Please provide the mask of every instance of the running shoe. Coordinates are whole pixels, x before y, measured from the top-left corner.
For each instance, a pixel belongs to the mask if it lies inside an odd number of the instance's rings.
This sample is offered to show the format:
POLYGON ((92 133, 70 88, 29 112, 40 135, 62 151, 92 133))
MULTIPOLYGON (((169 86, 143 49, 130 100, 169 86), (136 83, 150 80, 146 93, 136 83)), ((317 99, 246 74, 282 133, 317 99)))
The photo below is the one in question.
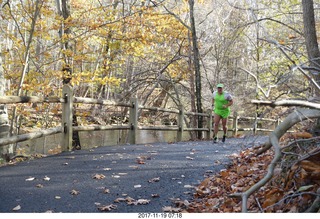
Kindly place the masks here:
POLYGON ((217 137, 214 137, 213 142, 213 143, 217 143, 218 142, 217 137))
POLYGON ((223 144, 224 143, 226 139, 226 138, 225 134, 222 139, 223 144))

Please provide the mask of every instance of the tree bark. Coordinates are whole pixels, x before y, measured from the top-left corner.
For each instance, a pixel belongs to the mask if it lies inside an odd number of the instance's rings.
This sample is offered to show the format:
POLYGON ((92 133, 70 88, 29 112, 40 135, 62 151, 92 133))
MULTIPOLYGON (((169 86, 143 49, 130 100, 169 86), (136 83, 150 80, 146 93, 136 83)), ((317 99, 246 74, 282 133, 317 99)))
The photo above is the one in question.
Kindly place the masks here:
MULTIPOLYGON (((313 0, 302 0, 303 17, 304 29, 305 42, 309 61, 310 63, 310 72, 313 77, 317 83, 320 81, 320 51, 318 46, 316 29, 315 20, 314 9, 314 5, 313 0)), ((320 119, 318 119, 313 129, 315 133, 320 134, 320 119)), ((313 86, 315 91, 314 92, 314 93, 317 98, 320 94, 320 89, 319 89, 315 86, 313 86)))
MULTIPOLYGON (((6 106, 5 104, 0 104, 0 139, 3 138, 8 137, 9 135, 9 121, 6 106)), ((2 54, 0 54, 0 96, 5 96, 5 85, 4 70, 2 66, 2 54)), ((8 155, 14 152, 9 149, 11 148, 12 150, 12 144, 11 146, 9 145, 10 146, 0 147, 0 158, 5 158, 7 161, 6 157, 10 157, 10 155, 8 155)), ((0 51, 2 51, 1 44, 0 45, 0 51)))
MULTIPOLYGON (((303 17, 304 29, 305 42, 308 56, 310 64, 310 69, 314 69, 309 71, 313 76, 314 78, 317 83, 320 79, 320 73, 319 75, 320 67, 320 53, 317 40, 316 26, 315 24, 314 5, 313 0, 302 0, 303 17)), ((320 95, 320 90, 316 88, 315 91, 315 95, 318 96, 320 95)))
MULTIPOLYGON (((64 54, 63 56, 64 60, 64 65, 62 69, 63 73, 63 84, 70 84, 70 83, 72 79, 72 68, 70 64, 71 63, 70 59, 72 58, 64 54)), ((59 15, 63 17, 64 21, 68 19, 70 16, 70 4, 69 0, 58 0, 56 1, 57 5, 57 8, 59 15)), ((66 26, 65 26, 64 22, 63 22, 60 28, 59 37, 60 35, 61 41, 61 48, 62 50, 66 50, 70 49, 70 45, 68 40, 64 43, 63 44, 62 39, 64 35, 68 35, 72 32, 71 31, 70 27, 66 26)), ((80 150, 81 148, 79 133, 78 131, 74 131, 73 134, 73 140, 72 144, 73 150, 80 150)), ((76 115, 75 111, 76 111, 74 107, 73 117, 73 121, 72 122, 73 126, 77 126, 78 124, 76 115)))
MULTIPOLYGON (((189 0, 190 14, 191 35, 192 39, 193 51, 193 59, 195 75, 196 98, 197 113, 203 113, 202 107, 201 84, 201 83, 200 60, 197 39, 196 29, 195 25, 194 10, 194 0, 189 0)), ((202 116, 198 116, 198 128, 202 128, 203 126, 203 118, 202 116)), ((202 137, 202 131, 198 131, 198 138, 201 139, 202 137)))

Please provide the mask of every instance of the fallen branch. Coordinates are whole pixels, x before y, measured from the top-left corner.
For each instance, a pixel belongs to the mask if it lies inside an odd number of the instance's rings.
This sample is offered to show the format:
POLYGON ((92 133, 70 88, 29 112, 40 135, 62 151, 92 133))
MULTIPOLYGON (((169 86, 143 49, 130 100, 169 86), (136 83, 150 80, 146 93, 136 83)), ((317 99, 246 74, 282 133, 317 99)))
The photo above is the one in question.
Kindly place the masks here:
POLYGON ((245 192, 233 194, 233 196, 242 197, 242 212, 247 212, 247 203, 249 196, 266 184, 273 176, 273 173, 275 168, 282 156, 280 149, 279 140, 284 133, 294 125, 297 123, 307 119, 320 117, 320 110, 308 109, 297 109, 286 118, 269 136, 269 141, 264 148, 264 151, 268 150, 272 145, 275 151, 275 155, 271 163, 268 168, 268 171, 264 178, 262 179, 245 192))
MULTIPOLYGON (((280 139, 287 131, 289 129, 295 124, 304 120, 311 119, 319 118, 320 116, 320 110, 313 109, 299 108, 287 116, 285 120, 275 128, 274 132, 277 138, 280 139)), ((260 150, 256 152, 256 155, 259 155, 270 149, 272 145, 270 139, 260 150)))
POLYGON ((315 109, 320 109, 320 104, 307 101, 299 100, 283 100, 275 101, 257 100, 251 100, 252 105, 253 104, 260 105, 265 105, 273 107, 280 106, 294 106, 307 107, 315 109))
POLYGON ((316 198, 313 203, 305 212, 306 213, 315 213, 319 211, 320 207, 320 187, 317 191, 318 196, 316 198))

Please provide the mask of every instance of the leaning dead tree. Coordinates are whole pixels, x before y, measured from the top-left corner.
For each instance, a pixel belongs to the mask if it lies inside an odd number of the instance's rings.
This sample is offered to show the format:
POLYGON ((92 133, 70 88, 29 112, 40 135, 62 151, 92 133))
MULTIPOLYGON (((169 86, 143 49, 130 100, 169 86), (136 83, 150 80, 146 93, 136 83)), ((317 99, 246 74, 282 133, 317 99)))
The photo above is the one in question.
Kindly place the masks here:
POLYGON ((273 106, 291 106, 295 104, 301 106, 307 107, 311 107, 314 109, 306 108, 296 108, 292 113, 288 115, 282 123, 278 126, 276 128, 269 136, 269 140, 260 151, 256 153, 260 154, 264 152, 273 147, 275 152, 275 155, 270 165, 269 165, 267 173, 264 178, 263 178, 246 191, 241 193, 236 193, 230 196, 237 197, 241 197, 242 201, 242 212, 247 212, 247 207, 248 209, 247 202, 249 197, 267 183, 273 176, 274 170, 277 164, 278 164, 282 157, 281 149, 279 143, 279 139, 292 127, 296 124, 305 120, 310 119, 316 119, 320 118, 320 104, 312 103, 301 101, 297 102, 288 100, 284 101, 277 101, 273 102, 267 101, 256 101, 256 100, 251 103, 273 106))

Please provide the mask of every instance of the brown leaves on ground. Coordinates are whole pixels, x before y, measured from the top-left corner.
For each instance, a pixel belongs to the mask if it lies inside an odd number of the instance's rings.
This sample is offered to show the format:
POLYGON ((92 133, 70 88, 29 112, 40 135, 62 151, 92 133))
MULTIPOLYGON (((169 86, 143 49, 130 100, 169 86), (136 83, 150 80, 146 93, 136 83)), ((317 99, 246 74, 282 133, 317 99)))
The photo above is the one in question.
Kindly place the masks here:
MULTIPOLYGON (((312 203, 316 196, 316 192, 320 184, 320 149, 318 148, 312 152, 312 156, 307 156, 293 163, 292 160, 284 156, 274 172, 273 178, 263 187, 249 197, 248 202, 248 212, 304 212, 312 203)), ((237 155, 233 155, 232 165, 227 169, 223 170, 218 174, 207 178, 197 187, 194 195, 194 199, 186 208, 186 212, 241 212, 241 198, 235 197, 234 194, 244 192, 250 188, 264 177, 267 172, 267 168, 275 155, 272 150, 255 157, 253 149, 248 149, 237 155)))
POLYGON ((151 157, 149 156, 140 156, 136 158, 136 163, 141 164, 145 164, 146 162, 146 160, 151 160, 151 157))
POLYGON ((91 178, 95 179, 100 180, 105 178, 105 175, 101 174, 96 174, 91 178))
POLYGON ((144 205, 149 204, 150 200, 146 199, 140 199, 136 200, 130 197, 125 197, 127 198, 118 198, 115 200, 113 201, 116 203, 125 202, 129 205, 144 205))
POLYGON ((109 204, 111 205, 107 205, 99 206, 98 209, 100 211, 107 211, 108 212, 112 210, 117 208, 117 206, 113 204, 109 204))
POLYGON ((70 194, 75 196, 76 195, 80 194, 81 193, 77 190, 74 189, 70 191, 70 194))

